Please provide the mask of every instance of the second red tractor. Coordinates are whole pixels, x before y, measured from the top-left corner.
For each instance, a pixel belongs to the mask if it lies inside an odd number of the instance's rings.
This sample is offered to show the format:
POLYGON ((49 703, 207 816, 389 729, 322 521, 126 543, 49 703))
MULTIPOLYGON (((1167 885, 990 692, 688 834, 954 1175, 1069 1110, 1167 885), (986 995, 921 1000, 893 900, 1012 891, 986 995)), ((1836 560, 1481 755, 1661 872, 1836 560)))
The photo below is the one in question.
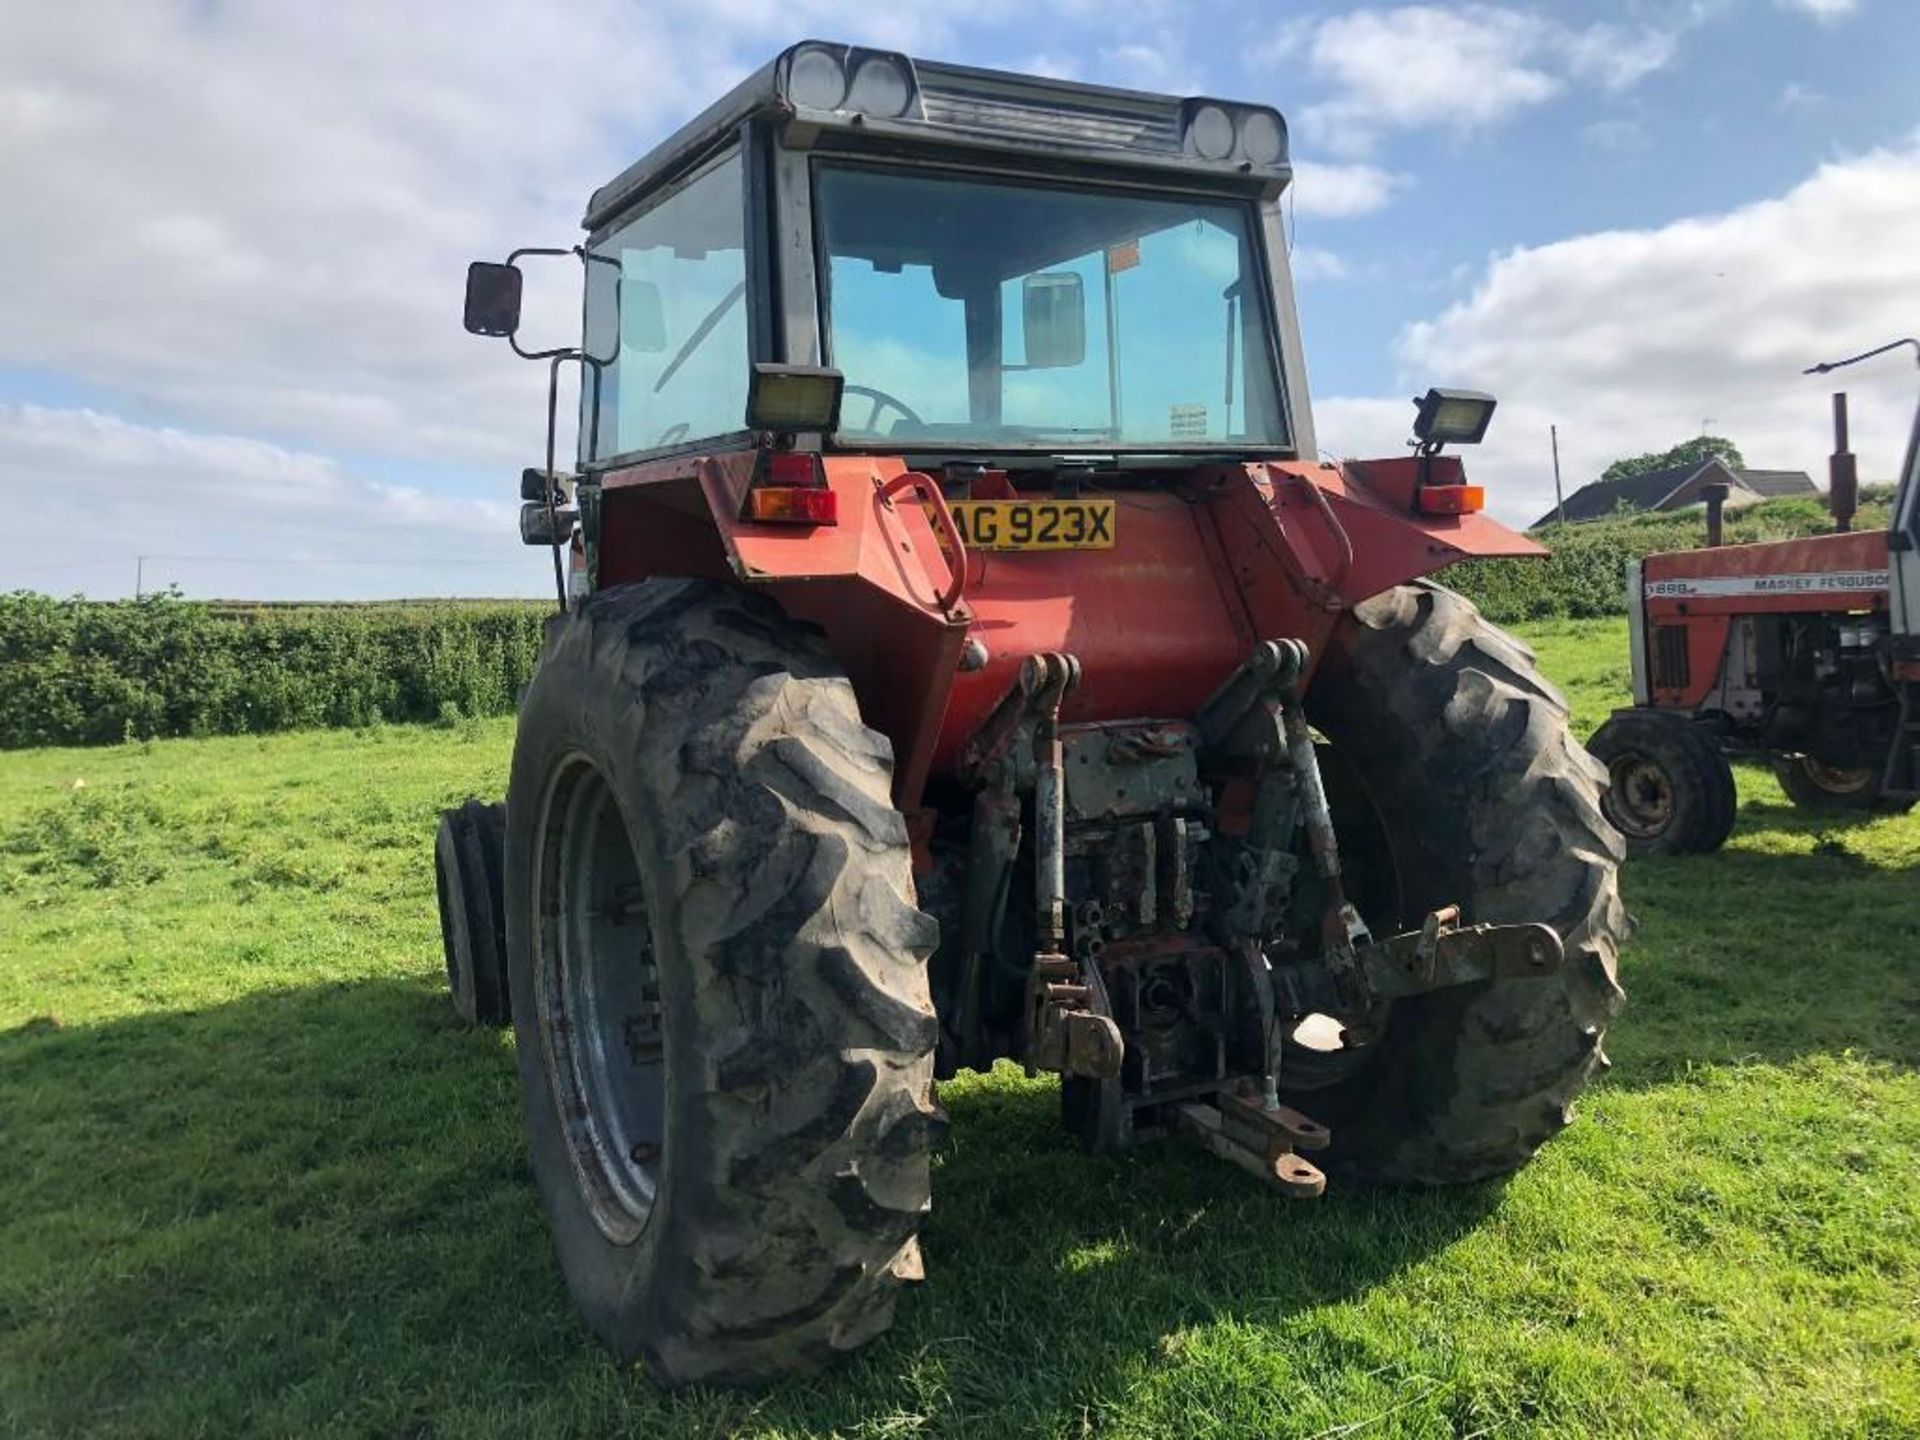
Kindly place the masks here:
POLYGON ((1718 495, 1711 500, 1707 548, 1649 555, 1627 567, 1634 706, 1615 713, 1588 744, 1611 771, 1607 812, 1635 851, 1680 853, 1716 850, 1728 837, 1736 814, 1731 755, 1766 759, 1792 804, 1817 812, 1904 812, 1920 798, 1920 439, 1917 423, 1886 529, 1854 531, 1854 461, 1847 439, 1845 396, 1836 396, 1836 445, 1830 495, 1838 525, 1832 534, 1737 546, 1718 545, 1718 495))

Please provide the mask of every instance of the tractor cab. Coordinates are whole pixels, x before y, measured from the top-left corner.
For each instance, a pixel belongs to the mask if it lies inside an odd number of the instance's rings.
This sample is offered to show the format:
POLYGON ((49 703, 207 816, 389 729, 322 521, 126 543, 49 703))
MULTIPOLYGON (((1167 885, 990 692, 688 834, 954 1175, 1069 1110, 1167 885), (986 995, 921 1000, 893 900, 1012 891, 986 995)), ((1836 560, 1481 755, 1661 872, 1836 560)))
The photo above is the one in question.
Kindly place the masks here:
POLYGON ((678 449, 742 440, 753 364, 834 368, 844 379, 839 406, 796 415, 828 450, 907 452, 918 465, 960 459, 1038 469, 1066 457, 1287 457, 1314 453, 1277 200, 1290 177, 1284 123, 1273 109, 1158 97, 916 61, 899 54, 810 43, 790 49, 593 196, 587 211, 585 353, 593 359, 583 391, 580 462, 591 470, 678 449))

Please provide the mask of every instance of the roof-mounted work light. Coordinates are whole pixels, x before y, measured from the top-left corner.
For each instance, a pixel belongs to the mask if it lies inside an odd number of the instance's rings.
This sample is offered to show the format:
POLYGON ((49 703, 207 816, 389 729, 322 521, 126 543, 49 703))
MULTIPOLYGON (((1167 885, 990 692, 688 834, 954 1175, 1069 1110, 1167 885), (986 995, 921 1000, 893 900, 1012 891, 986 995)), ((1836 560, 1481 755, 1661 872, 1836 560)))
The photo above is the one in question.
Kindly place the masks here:
POLYGON ((793 51, 786 62, 785 95, 798 108, 827 112, 849 112, 886 120, 905 116, 916 107, 917 87, 912 63, 904 54, 809 42, 793 51))
POLYGON ((1189 154, 1209 162, 1242 161, 1242 168, 1273 169, 1284 163, 1287 155, 1286 127, 1278 112, 1268 108, 1225 104, 1210 100, 1192 100, 1185 104, 1184 145, 1189 154))
POLYGON ((1492 396, 1481 392, 1434 387, 1414 402, 1418 408, 1414 428, 1414 438, 1423 450, 1436 449, 1445 444, 1477 444, 1484 438, 1497 402, 1492 396))
POLYGON ((837 428, 844 379, 838 369, 762 362, 751 366, 746 418, 748 429, 786 435, 802 432, 828 433, 837 428))

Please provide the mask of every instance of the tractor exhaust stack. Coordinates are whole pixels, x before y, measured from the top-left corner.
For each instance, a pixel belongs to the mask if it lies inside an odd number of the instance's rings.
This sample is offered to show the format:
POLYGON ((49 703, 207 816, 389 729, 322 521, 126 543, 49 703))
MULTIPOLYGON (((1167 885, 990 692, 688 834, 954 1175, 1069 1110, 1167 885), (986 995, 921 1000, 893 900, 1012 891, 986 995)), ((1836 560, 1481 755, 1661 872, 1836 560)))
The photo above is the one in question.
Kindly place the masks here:
POLYGON ((1858 481, 1855 457, 1849 448, 1848 399, 1846 392, 1835 392, 1833 396, 1834 450, 1829 463, 1829 508, 1835 522, 1835 533, 1846 533, 1850 531, 1858 500, 1858 481))
POLYGON ((1701 491, 1706 507, 1706 547, 1719 548, 1724 542, 1724 507, 1731 488, 1725 483, 1712 483, 1702 487, 1701 491))

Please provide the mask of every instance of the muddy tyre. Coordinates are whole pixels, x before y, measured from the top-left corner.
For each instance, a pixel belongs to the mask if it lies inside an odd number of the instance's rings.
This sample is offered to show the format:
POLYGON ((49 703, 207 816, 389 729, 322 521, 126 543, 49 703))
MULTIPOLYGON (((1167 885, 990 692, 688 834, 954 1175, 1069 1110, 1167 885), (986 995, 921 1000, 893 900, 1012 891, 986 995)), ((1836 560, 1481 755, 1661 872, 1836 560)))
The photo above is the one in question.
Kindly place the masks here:
POLYGON ((1374 1032, 1322 1073, 1283 1062, 1282 1084, 1293 1103, 1333 1129, 1327 1167, 1348 1177, 1394 1184, 1471 1182, 1513 1170, 1570 1121, 1572 1103, 1603 1062, 1603 1031, 1625 998, 1616 978, 1616 956, 1627 922, 1616 888, 1622 842, 1598 809, 1605 775, 1569 732, 1567 707, 1523 645, 1487 623, 1465 598, 1425 583, 1396 588, 1359 605, 1340 622, 1308 691, 1308 713, 1366 799, 1336 801, 1336 824, 1379 841, 1352 857, 1356 895, 1392 896, 1393 915, 1369 914, 1376 933, 1415 924, 1441 904, 1459 903, 1465 923, 1539 921, 1552 924, 1565 940, 1565 964, 1553 978, 1507 980, 1434 992, 1393 1003, 1374 1032))
POLYGON ((555 622, 521 710, 509 795, 506 856, 509 963, 530 1154, 566 1284, 591 1329, 620 1356, 641 1358, 659 1381, 746 1383, 815 1369, 890 1325, 899 1284, 919 1274, 918 1231, 929 1204, 934 1022, 925 965, 938 931, 914 905, 905 824, 890 800, 890 746, 861 723, 853 692, 819 637, 764 597, 707 582, 655 581, 598 593, 555 622))
POLYGON ((1589 740, 1587 750, 1608 769, 1608 788, 1602 803, 1603 813, 1624 837, 1630 854, 1706 853, 1720 848, 1731 833, 1737 810, 1737 796, 1731 766, 1714 740, 1686 716, 1656 710, 1639 709, 1616 712, 1589 740))
POLYGON ((1796 807, 1816 812, 1842 813, 1849 812, 1905 813, 1913 807, 1913 800, 1881 797, 1880 788, 1882 772, 1879 766, 1857 769, 1839 769, 1821 764, 1808 755, 1774 755, 1771 767, 1788 798, 1796 807))
POLYGON ((443 811, 435 846, 435 875, 445 963, 453 1009, 466 1024, 501 1027, 510 1022, 510 1004, 506 965, 505 928, 501 880, 506 806, 469 800, 458 808, 443 811))

